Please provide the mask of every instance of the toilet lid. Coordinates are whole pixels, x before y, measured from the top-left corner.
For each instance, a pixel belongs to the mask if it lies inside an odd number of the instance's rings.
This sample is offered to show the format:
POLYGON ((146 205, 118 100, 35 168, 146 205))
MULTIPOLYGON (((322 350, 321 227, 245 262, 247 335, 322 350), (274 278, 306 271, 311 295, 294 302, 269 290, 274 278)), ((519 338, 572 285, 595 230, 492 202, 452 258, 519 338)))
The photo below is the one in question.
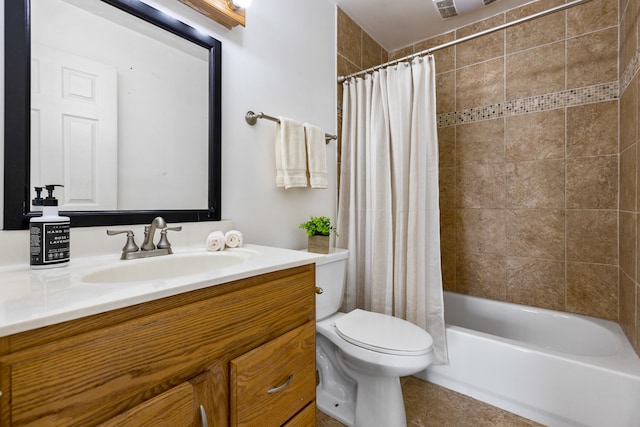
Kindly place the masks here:
POLYGON ((335 320, 336 331, 339 336, 352 344, 375 351, 388 354, 407 355, 421 355, 429 353, 432 349, 433 339, 425 330, 407 321, 391 316, 357 309, 335 320))

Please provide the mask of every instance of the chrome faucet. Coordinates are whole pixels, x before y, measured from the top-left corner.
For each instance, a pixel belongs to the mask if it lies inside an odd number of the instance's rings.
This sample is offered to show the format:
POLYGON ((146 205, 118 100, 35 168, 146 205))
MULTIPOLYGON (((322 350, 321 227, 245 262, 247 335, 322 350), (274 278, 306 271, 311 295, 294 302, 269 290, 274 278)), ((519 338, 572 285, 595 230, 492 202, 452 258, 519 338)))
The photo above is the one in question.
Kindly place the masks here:
POLYGON ((143 244, 140 248, 136 245, 133 231, 129 230, 107 230, 108 236, 119 234, 126 233, 127 237, 127 241, 122 250, 121 259, 125 260, 158 256, 172 254, 171 245, 167 238, 167 231, 181 231, 182 226, 168 227, 166 221, 161 217, 156 217, 149 225, 145 226, 145 235, 143 244), (161 229, 161 236, 157 246, 154 243, 154 237, 157 229, 161 229))
POLYGON ((149 226, 145 226, 145 236, 144 241, 141 247, 141 250, 148 251, 156 249, 154 242, 153 244, 155 232, 157 228, 163 229, 167 227, 165 220, 161 217, 155 217, 149 226))

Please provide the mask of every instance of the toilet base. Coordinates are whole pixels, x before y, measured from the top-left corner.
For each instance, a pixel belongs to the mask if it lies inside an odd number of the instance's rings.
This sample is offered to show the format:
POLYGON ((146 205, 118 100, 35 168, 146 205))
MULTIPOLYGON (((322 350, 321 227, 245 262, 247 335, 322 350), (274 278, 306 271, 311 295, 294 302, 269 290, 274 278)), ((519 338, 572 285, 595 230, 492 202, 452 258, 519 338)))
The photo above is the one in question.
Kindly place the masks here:
POLYGON ((318 387, 316 393, 316 405, 319 410, 334 419, 347 426, 352 427, 354 424, 355 411, 354 402, 339 399, 318 387))
POLYGON ((406 427, 406 418, 402 391, 399 377, 372 376, 358 372, 346 366, 340 351, 325 337, 317 334, 316 347, 316 365, 320 375, 320 382, 316 390, 316 404, 321 411, 349 427, 406 427))
MULTIPOLYGON (((371 377, 364 376, 357 378, 358 384, 358 394, 356 404, 356 422, 354 426, 407 427, 406 417, 401 385, 398 377, 371 377)), ((361 376, 356 373, 355 376, 361 376)))
POLYGON ((316 336, 316 367, 319 373, 320 381, 316 389, 316 405, 322 412, 339 421, 349 427, 354 426, 355 411, 356 383, 345 373, 339 360, 336 354, 336 349, 324 336, 316 336))
POLYGON ((356 402, 345 400, 341 400, 318 387, 316 395, 316 402, 318 409, 349 427, 407 427, 406 416, 399 378, 373 378, 369 381, 365 379, 358 382, 358 394, 356 402))

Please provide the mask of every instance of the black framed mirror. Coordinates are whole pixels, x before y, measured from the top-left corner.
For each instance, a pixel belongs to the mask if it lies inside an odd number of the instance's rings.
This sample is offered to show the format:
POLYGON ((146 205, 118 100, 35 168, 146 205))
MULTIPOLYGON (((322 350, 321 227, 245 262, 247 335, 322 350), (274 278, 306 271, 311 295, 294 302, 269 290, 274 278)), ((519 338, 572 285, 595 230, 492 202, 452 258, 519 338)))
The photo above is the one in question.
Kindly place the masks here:
MULTIPOLYGON (((61 214, 70 217, 72 227, 107 225, 140 224, 150 222, 155 216, 163 216, 168 222, 191 222, 221 220, 221 42, 137 0, 93 0, 107 5, 183 39, 206 50, 205 54, 208 59, 204 76, 207 92, 205 125, 206 129, 200 157, 207 159, 204 173, 208 184, 204 185, 202 206, 183 206, 157 209, 152 206, 146 207, 85 210, 79 210, 61 208, 61 214)), ((60 184, 56 182, 31 183, 32 87, 32 29, 31 0, 11 0, 5 2, 5 124, 4 195, 4 230, 26 229, 30 218, 38 215, 30 210, 33 185, 60 184)), ((150 190, 158 193, 157 198, 167 198, 161 188, 150 190)), ((178 134, 174 145, 179 148, 184 142, 178 134)), ((141 195, 139 191, 129 197, 134 199, 141 195)), ((185 176, 189 167, 188 163, 185 167, 185 176)), ((184 186, 191 186, 188 181, 184 186)))

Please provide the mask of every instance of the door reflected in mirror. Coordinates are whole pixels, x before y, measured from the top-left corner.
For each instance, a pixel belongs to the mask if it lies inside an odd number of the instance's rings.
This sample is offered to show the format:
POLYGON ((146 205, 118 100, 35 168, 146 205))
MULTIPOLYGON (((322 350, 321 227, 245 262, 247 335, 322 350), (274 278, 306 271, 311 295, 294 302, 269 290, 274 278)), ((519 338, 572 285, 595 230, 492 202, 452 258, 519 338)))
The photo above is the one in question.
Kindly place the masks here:
POLYGON ((63 183, 59 196, 61 210, 125 210, 207 208, 208 51, 98 0, 31 0, 32 41, 31 61, 31 183, 35 185, 63 183))

